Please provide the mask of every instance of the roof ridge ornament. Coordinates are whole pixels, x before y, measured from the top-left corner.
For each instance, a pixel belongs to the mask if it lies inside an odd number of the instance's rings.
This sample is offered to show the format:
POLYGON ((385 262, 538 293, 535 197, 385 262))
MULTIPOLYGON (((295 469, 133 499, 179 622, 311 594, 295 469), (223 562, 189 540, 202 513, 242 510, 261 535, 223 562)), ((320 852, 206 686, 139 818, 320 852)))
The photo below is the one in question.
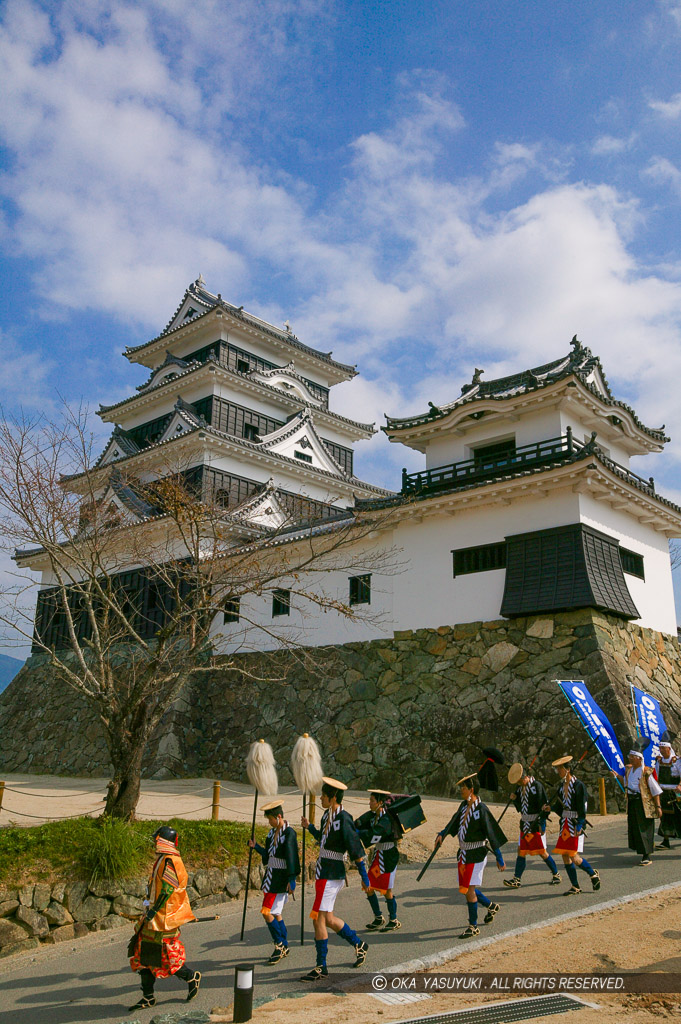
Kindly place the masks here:
POLYGON ((472 383, 462 385, 461 390, 461 394, 463 395, 475 388, 480 386, 481 382, 481 377, 484 372, 484 369, 475 367, 471 382, 472 383))

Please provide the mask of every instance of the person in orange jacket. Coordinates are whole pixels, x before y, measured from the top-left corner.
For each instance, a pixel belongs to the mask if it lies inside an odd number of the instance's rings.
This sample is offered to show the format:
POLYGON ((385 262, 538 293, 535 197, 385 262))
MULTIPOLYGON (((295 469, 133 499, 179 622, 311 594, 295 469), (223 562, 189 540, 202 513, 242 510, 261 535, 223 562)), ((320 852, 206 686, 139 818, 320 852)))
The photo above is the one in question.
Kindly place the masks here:
POLYGON ((151 873, 147 889, 146 911, 128 946, 131 970, 140 974, 142 997, 129 1011, 155 1006, 154 984, 156 979, 176 975, 188 984, 187 1002, 197 996, 202 974, 187 967, 185 949, 180 937, 180 926, 195 920, 186 891, 188 876, 178 850, 178 833, 168 826, 162 826, 152 836, 157 856, 151 873))

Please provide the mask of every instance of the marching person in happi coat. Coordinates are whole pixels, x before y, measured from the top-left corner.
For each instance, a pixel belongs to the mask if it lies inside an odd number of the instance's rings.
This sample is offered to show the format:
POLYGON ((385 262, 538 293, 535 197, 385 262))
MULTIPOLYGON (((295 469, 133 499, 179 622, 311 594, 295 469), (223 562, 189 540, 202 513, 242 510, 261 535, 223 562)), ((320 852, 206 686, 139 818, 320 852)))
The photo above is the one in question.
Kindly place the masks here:
POLYGON ((289 953, 288 933, 283 918, 283 912, 289 896, 293 894, 300 869, 296 831, 285 821, 282 802, 276 799, 262 808, 270 826, 264 847, 250 838, 247 844, 260 854, 265 871, 262 886, 263 896, 262 913, 274 942, 274 949, 268 960, 268 964, 276 964, 289 953))
POLYGON ((500 909, 500 905, 492 901, 482 892, 481 887, 489 848, 494 854, 499 871, 505 871, 505 865, 500 849, 508 840, 488 808, 479 798, 480 785, 476 772, 459 780, 462 802, 445 828, 436 836, 435 849, 440 847, 447 835, 457 836, 459 841, 457 859, 459 891, 466 898, 468 914, 468 925, 459 938, 467 938, 479 935, 478 918, 478 902, 486 908, 485 924, 491 923, 500 909))

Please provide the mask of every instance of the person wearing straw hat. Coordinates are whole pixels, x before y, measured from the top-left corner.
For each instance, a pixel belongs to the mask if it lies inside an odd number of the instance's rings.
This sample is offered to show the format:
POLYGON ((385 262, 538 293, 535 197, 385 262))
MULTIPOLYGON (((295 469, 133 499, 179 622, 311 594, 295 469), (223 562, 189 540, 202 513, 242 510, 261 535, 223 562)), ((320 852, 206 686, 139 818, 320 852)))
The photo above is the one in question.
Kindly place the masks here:
POLYGON ((662 790, 654 776, 653 769, 645 765, 643 753, 637 746, 633 746, 628 755, 629 761, 623 776, 612 770, 612 774, 625 785, 627 800, 628 847, 642 857, 639 866, 651 866, 654 843, 655 818, 662 815, 660 797, 662 790))
POLYGON ((671 849, 670 838, 681 838, 681 804, 678 797, 681 792, 681 763, 676 756, 671 744, 669 734, 665 731, 659 741, 659 754, 655 761, 658 782, 662 790, 660 801, 662 812, 658 831, 663 840, 656 846, 657 850, 671 849))
POLYGON ((440 848, 446 836, 457 834, 459 842, 457 860, 459 892, 466 897, 469 924, 459 938, 467 938, 479 935, 478 918, 478 903, 482 904, 487 910, 484 920, 485 925, 491 923, 500 909, 500 905, 491 901, 481 890, 481 886, 489 847, 493 851, 499 872, 506 870, 500 847, 508 840, 486 805, 481 802, 479 795, 480 783, 476 772, 459 779, 462 802, 445 828, 435 838, 435 849, 440 848))
POLYGON ((131 939, 128 948, 131 969, 140 974, 142 997, 129 1011, 155 1006, 154 984, 156 979, 175 975, 188 984, 187 1002, 198 994, 201 979, 201 972, 190 970, 186 965, 185 947, 180 937, 180 926, 195 920, 186 891, 188 875, 178 849, 178 833, 169 826, 162 826, 152 836, 157 856, 149 879, 145 913, 136 932, 131 939))
POLYGON ((348 789, 344 783, 329 777, 322 777, 321 804, 324 809, 319 829, 312 825, 306 817, 301 817, 301 823, 319 843, 319 854, 316 867, 315 898, 310 916, 314 922, 316 965, 311 971, 302 976, 301 980, 312 982, 328 976, 327 962, 328 930, 329 928, 354 947, 355 963, 351 966, 358 968, 364 963, 369 947, 345 922, 334 914, 335 901, 340 890, 346 882, 344 861, 347 856, 355 862, 365 891, 369 889, 370 883, 365 864, 365 851, 350 814, 342 808, 343 793, 348 789))
POLYGON ((558 841, 551 854, 561 853, 571 887, 566 891, 565 895, 576 895, 581 893, 576 868, 579 867, 590 876, 593 890, 598 890, 601 886, 600 875, 582 855, 586 822, 588 795, 585 785, 571 773, 570 764, 573 759, 571 755, 565 755, 551 762, 556 769, 561 782, 552 804, 546 803, 543 809, 548 812, 552 810, 560 816, 560 833, 558 841))
POLYGON ((289 895, 294 892, 300 868, 296 831, 285 821, 282 801, 274 800, 261 807, 270 825, 264 848, 253 839, 249 839, 248 844, 260 854, 265 871, 261 888, 263 893, 262 913, 274 942, 274 949, 267 964, 275 964, 289 954, 288 934, 283 918, 283 911, 289 895))
POLYGON ((528 773, 519 762, 511 766, 508 775, 509 782, 518 787, 510 798, 520 815, 520 831, 514 875, 511 879, 503 879, 503 885, 509 888, 520 888, 521 878, 526 866, 527 856, 539 855, 551 871, 551 884, 559 884, 561 880, 553 857, 547 852, 545 835, 546 821, 546 813, 543 809, 548 799, 543 784, 528 773))
POLYGON ((386 799, 391 796, 390 791, 375 788, 369 791, 369 810, 356 819, 354 824, 365 847, 373 846, 373 854, 368 873, 371 887, 367 892, 367 898, 374 914, 374 920, 366 925, 367 930, 387 932, 398 930, 402 925, 397 918, 397 903, 393 891, 399 856, 392 817, 386 812, 386 799), (388 912, 388 923, 381 913, 377 893, 381 894, 385 899, 388 912))

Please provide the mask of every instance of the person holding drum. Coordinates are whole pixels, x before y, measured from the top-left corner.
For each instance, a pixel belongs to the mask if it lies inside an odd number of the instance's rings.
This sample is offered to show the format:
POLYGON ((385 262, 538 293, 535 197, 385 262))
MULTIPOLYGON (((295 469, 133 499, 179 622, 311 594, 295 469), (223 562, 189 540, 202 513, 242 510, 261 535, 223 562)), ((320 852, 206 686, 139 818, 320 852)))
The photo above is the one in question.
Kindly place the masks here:
POLYGON ((547 815, 544 807, 548 802, 548 797, 542 783, 529 774, 520 763, 514 763, 508 771, 508 782, 518 787, 510 798, 520 815, 520 831, 517 856, 513 878, 503 880, 504 886, 515 889, 520 887, 522 875, 525 869, 527 856, 539 855, 549 868, 551 873, 551 884, 555 885, 561 883, 561 876, 558 872, 555 861, 546 848, 545 832, 547 815))
POLYGON ((397 917, 397 902, 394 896, 394 885, 399 856, 393 820, 385 808, 386 799, 392 795, 389 791, 375 788, 370 791, 369 800, 370 809, 355 820, 354 824, 365 847, 373 847, 373 855, 368 871, 370 886, 366 894, 374 916, 373 921, 366 925, 366 930, 387 932, 397 930, 402 926, 397 917), (387 924, 381 911, 377 893, 385 898, 389 916, 387 924))

